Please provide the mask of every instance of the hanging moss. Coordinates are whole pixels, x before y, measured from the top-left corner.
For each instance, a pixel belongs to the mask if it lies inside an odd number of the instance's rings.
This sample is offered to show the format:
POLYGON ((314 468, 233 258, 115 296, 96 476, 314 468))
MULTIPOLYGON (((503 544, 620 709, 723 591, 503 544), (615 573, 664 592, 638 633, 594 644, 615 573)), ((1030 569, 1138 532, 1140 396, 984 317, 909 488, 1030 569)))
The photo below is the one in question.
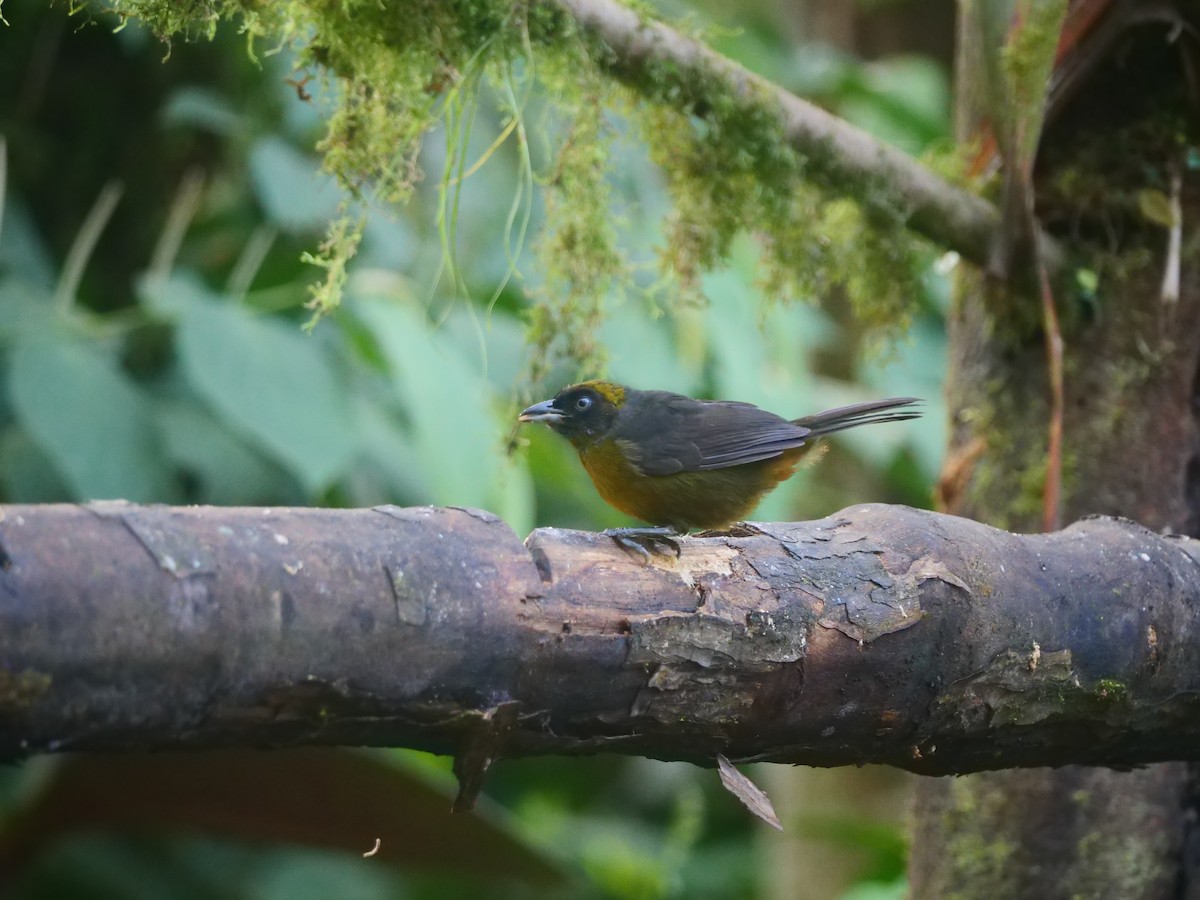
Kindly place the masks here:
MULTIPOLYGON (((164 38, 211 36, 222 19, 244 30, 252 47, 294 45, 304 74, 322 76, 336 105, 320 145, 328 169, 357 197, 368 194, 401 203, 421 176, 417 162, 422 139, 437 123, 476 102, 479 80, 508 73, 512 62, 532 54, 530 69, 572 119, 547 179, 547 224, 537 243, 545 284, 529 317, 535 377, 560 353, 595 371, 601 362, 595 335, 603 315, 603 298, 624 281, 626 265, 618 249, 608 192, 609 144, 604 109, 623 104, 646 136, 651 154, 662 168, 673 205, 660 260, 686 300, 699 298, 699 275, 725 264, 737 233, 748 230, 764 239, 763 285, 773 299, 813 298, 841 287, 870 330, 892 333, 903 327, 919 292, 915 262, 916 242, 904 229, 904 209, 887 198, 887 185, 831 185, 820 148, 805 159, 789 143, 775 98, 765 87, 734 91, 722 77, 702 67, 684 73, 670 63, 650 63, 633 91, 618 87, 605 70, 614 68, 610 49, 582 31, 559 6, 536 0, 416 0, 399 6, 374 0, 299 0, 265 5, 243 0, 118 0, 116 13, 142 20, 164 38), (869 199, 870 217, 855 200, 869 199)), ((326 279, 313 290, 317 314, 334 307, 361 229, 352 216, 336 221, 314 262, 326 271, 326 279)))
POLYGON ((584 93, 580 85, 582 101, 578 103, 573 123, 559 149, 554 167, 546 185, 546 227, 536 247, 546 276, 531 318, 529 337, 533 348, 528 369, 529 381, 540 382, 558 351, 575 361, 582 371, 602 371, 603 353, 596 341, 596 333, 602 321, 604 299, 623 277, 624 261, 619 252, 609 204, 609 142, 601 92, 584 93))
POLYGON ((820 151, 803 157, 788 140, 776 98, 764 89, 735 93, 723 80, 703 68, 684 74, 672 65, 654 66, 638 92, 649 99, 634 111, 655 161, 662 167, 674 207, 662 260, 667 271, 677 276, 685 294, 699 292, 699 275, 725 263, 736 234, 746 230, 759 234, 765 245, 761 280, 768 298, 788 300, 817 298, 841 288, 868 329, 893 335, 906 327, 920 289, 917 258, 918 241, 905 230, 902 204, 888 196, 887 186, 832 183, 820 151), (703 97, 703 102, 681 103, 683 97, 703 97))
POLYGON ((326 271, 325 279, 313 288, 308 307, 314 311, 306 327, 311 329, 323 315, 331 311, 337 306, 347 275, 346 266, 356 253, 361 241, 366 220, 347 215, 343 215, 330 224, 327 236, 316 254, 304 254, 302 260, 326 271))

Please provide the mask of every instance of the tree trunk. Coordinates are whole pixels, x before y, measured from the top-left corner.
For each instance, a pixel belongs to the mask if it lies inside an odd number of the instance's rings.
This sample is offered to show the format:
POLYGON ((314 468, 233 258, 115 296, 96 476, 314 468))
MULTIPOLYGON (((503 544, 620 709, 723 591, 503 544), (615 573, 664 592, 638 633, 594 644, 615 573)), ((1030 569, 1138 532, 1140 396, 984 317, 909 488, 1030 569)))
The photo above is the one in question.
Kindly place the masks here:
MULTIPOLYGON (((1131 517, 1152 528, 1195 534, 1200 516, 1197 373, 1200 350, 1199 182, 1184 157, 1195 140, 1196 102, 1188 88, 1192 43, 1170 43, 1171 21, 1132 27, 1094 69, 1070 105, 1046 132, 1035 177, 1041 221, 1079 254, 1082 269, 1099 276, 1099 290, 1094 302, 1068 284, 1055 297, 1065 325, 1064 519, 1099 513, 1131 517), (1149 207, 1169 208, 1174 199, 1182 212, 1178 257, 1169 252, 1171 218, 1146 214, 1149 207), (1177 265, 1179 291, 1173 298, 1171 272, 1177 265)), ((1129 772, 1072 767, 991 773, 953 780, 928 778, 917 787, 910 883, 913 897, 1172 898, 1197 895, 1191 830, 1196 806, 1188 765, 1174 762, 1129 772)), ((974 274, 963 277, 952 318, 949 391, 954 427, 941 493, 947 510, 1013 529, 1037 529, 1045 462, 1049 391, 1043 336, 1021 328, 1033 299, 1003 293, 974 274)), ((960 65, 960 96, 972 97, 971 71, 960 65)))

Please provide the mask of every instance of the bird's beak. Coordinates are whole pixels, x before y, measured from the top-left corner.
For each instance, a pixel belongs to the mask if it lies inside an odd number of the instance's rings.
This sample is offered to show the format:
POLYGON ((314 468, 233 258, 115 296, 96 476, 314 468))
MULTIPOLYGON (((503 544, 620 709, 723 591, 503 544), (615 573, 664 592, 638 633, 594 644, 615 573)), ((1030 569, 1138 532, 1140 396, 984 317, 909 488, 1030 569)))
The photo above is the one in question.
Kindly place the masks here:
POLYGON ((521 422, 543 422, 549 424, 561 421, 564 417, 563 413, 553 406, 553 400, 546 400, 524 410, 517 419, 521 422))

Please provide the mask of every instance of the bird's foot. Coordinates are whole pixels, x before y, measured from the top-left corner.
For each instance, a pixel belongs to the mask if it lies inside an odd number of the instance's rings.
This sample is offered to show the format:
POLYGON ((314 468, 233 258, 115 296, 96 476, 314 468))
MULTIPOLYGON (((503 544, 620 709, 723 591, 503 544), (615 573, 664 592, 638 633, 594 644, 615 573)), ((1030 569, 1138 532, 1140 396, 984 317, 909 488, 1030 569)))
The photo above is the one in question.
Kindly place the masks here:
POLYGON ((603 534, 613 539, 615 543, 623 549, 639 557, 643 563, 649 563, 654 555, 666 555, 669 551, 677 558, 682 554, 677 538, 681 535, 674 528, 664 527, 630 527, 606 529, 603 534))

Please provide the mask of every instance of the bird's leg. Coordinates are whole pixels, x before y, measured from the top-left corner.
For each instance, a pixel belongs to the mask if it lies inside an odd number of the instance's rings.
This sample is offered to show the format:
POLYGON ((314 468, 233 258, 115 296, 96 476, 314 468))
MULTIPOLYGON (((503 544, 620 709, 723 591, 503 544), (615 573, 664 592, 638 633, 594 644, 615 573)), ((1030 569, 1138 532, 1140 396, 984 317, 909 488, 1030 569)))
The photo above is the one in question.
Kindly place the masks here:
POLYGON ((676 538, 680 536, 680 532, 670 526, 659 526, 657 527, 627 527, 606 529, 603 534, 613 539, 615 543, 623 549, 639 556, 645 564, 649 562, 652 554, 664 554, 664 548, 669 548, 677 559, 681 553, 680 547, 676 538))

